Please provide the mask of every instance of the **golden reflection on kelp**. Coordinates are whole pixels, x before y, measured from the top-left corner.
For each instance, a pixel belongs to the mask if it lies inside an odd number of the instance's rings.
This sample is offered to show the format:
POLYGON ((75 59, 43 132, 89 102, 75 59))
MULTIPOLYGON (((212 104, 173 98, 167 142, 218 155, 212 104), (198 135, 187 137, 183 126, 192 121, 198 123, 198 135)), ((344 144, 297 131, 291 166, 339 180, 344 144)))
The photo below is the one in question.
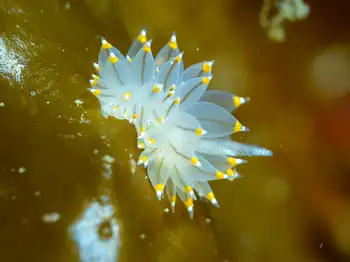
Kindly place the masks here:
POLYGON ((108 155, 104 155, 101 160, 103 170, 102 173, 102 182, 103 186, 101 196, 87 204, 80 218, 71 225, 69 230, 78 248, 79 257, 82 262, 92 261, 111 262, 116 261, 118 258, 120 243, 120 237, 119 230, 120 226, 115 216, 116 212, 115 208, 113 205, 111 187, 113 180, 112 173, 113 173, 111 164, 114 162, 114 158, 108 155))
POLYGON ((73 238, 78 248, 79 257, 81 262, 90 261, 112 262, 117 260, 119 251, 119 226, 114 216, 113 206, 109 204, 100 204, 93 200, 86 208, 82 216, 76 223, 72 225, 70 230, 73 238))
POLYGON ((7 77, 10 82, 14 81, 20 83, 22 82, 22 71, 25 67, 25 63, 28 58, 23 55, 25 50, 13 50, 7 46, 13 43, 17 47, 23 46, 23 43, 21 43, 21 38, 17 36, 14 36, 13 39, 9 39, 3 35, 0 39, 0 60, 1 58, 0 65, 1 65, 0 69, 0 73, 5 77, 7 77))
MULTIPOLYGON (((79 220, 90 202, 102 195, 104 186, 101 173, 101 157, 107 154, 115 158, 112 205, 117 212, 116 218, 120 226, 120 261, 277 261, 347 261, 349 257, 348 193, 349 147, 347 142, 349 99, 340 81, 338 96, 329 98, 329 90, 315 93, 310 78, 310 60, 329 46, 341 42, 348 46, 348 9, 345 1, 312 1, 309 19, 298 24, 287 26, 287 41, 281 45, 272 45, 257 21, 262 2, 258 1, 180 1, 174 9, 174 2, 155 0, 139 3, 132 1, 71 1, 69 10, 65 1, 41 1, 7 0, 0 4, 0 31, 2 47, 21 67, 21 83, 8 68, 14 68, 13 63, 5 66, 0 57, 2 72, 0 78, 1 171, 0 182, 1 210, 0 239, 2 247, 1 259, 5 261, 80 261, 79 254, 68 230, 70 225, 79 220), (244 141, 259 141, 277 151, 273 159, 254 160, 240 171, 245 177, 233 184, 222 183, 213 186, 222 208, 212 210, 207 203, 199 203, 194 221, 188 220, 183 205, 175 215, 163 211, 168 203, 157 201, 142 170, 136 169, 134 177, 130 173, 130 154, 136 159, 135 131, 126 124, 100 117, 98 101, 87 91, 91 63, 99 49, 98 36, 102 35, 114 43, 121 43, 124 53, 141 27, 146 27, 158 43, 167 41, 169 31, 176 30, 183 48, 189 55, 188 65, 210 57, 216 60, 215 89, 235 90, 239 94, 252 97, 253 105, 241 109, 239 115, 254 132, 254 137, 245 137, 244 141), (53 212, 61 215, 56 223, 45 223, 42 217, 53 212), (27 172, 19 173, 19 167, 24 167, 27 172), (106 145, 105 138, 111 139, 106 145)), ((333 88, 332 81, 322 82, 322 88, 333 88)))

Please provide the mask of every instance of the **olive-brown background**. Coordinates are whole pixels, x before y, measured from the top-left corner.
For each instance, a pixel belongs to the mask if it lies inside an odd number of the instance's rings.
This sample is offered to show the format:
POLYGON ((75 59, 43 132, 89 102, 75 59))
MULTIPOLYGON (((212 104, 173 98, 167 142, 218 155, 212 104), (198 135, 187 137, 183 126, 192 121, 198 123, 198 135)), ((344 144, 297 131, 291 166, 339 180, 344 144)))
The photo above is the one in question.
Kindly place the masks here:
POLYGON ((349 3, 345 0, 312 0, 309 19, 300 23, 286 24, 287 41, 279 44, 270 41, 258 21, 262 1, 248 0, 181 0, 177 1, 153 0, 144 1, 92 0, 78 1, 42 0, 0 0, 0 36, 3 44, 0 62, 0 102, 4 103, 0 113, 0 261, 79 261, 67 233, 67 228, 81 212, 85 202, 101 193, 101 156, 107 153, 116 159, 113 167, 115 179, 109 187, 113 189, 113 196, 121 229, 120 261, 154 261, 167 262, 188 261, 273 262, 350 261, 350 103, 348 73, 350 32, 349 3), (196 202, 195 219, 190 220, 182 204, 178 205, 176 214, 163 212, 168 205, 167 201, 158 202, 142 168, 138 168, 135 176, 130 173, 129 157, 138 158, 135 129, 126 122, 101 117, 97 100, 88 90, 92 66, 98 55, 101 35, 125 53, 133 40, 142 28, 146 28, 149 37, 153 38, 152 48, 154 52, 167 42, 172 32, 176 30, 180 49, 185 51, 185 66, 205 60, 215 60, 212 89, 221 89, 252 98, 250 103, 241 107, 235 114, 252 131, 247 134, 234 136, 235 139, 264 146, 275 151, 272 158, 253 158, 238 170, 244 178, 233 182, 219 181, 212 184, 221 207, 217 209, 204 202, 196 202), (50 211, 61 214, 61 219, 55 224, 44 224, 42 216, 50 211), (80 123, 82 114, 91 123, 80 123), (84 102, 80 107, 74 103, 77 98, 84 102), (24 173, 17 172, 20 167, 26 168, 24 173), (9 53, 13 64, 9 70, 9 53))

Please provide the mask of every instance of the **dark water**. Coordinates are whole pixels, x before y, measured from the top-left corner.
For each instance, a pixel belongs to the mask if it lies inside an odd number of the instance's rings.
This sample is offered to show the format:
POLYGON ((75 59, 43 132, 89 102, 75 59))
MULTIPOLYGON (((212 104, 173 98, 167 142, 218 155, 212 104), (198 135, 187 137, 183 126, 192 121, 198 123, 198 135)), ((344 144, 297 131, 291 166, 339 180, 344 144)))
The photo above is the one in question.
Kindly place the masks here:
MULTIPOLYGON (((310 18, 304 22, 286 25, 287 41, 280 44, 272 43, 257 22, 261 1, 142 1, 120 1, 0 0, 0 261, 81 261, 221 261, 253 262, 258 261, 323 261, 327 262, 350 261, 350 141, 350 100, 346 84, 339 93, 337 82, 342 76, 335 77, 327 91, 320 91, 311 81, 311 61, 325 50, 344 52, 337 45, 348 47, 350 39, 349 3, 345 1, 312 1, 310 18), (134 38, 143 27, 153 39, 153 48, 158 49, 165 44, 174 29, 177 33, 180 48, 185 51, 185 66, 204 60, 216 59, 212 88, 227 90, 239 95, 252 97, 252 101, 237 111, 237 117, 252 130, 242 138, 246 142, 266 146, 275 152, 275 157, 252 159, 238 170, 244 178, 235 182, 221 181, 212 184, 221 207, 217 209, 202 201, 195 204, 195 220, 190 220, 182 204, 178 205, 176 213, 167 212, 168 202, 158 202, 142 168, 131 169, 140 152, 136 147, 136 132, 127 122, 101 118, 98 100, 86 89, 100 46, 99 37, 103 36, 125 53, 134 38)), ((326 62, 326 73, 335 65, 326 62)))

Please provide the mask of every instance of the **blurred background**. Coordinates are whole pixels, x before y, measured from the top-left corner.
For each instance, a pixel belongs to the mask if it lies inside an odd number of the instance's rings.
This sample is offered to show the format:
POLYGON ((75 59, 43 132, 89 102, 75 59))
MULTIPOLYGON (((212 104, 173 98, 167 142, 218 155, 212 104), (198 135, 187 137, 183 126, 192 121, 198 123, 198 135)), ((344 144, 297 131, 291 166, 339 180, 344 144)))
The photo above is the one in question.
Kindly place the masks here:
POLYGON ((96 262, 131 261, 180 262, 184 261, 243 262, 327 262, 350 261, 350 44, 350 3, 346 0, 306 0, 311 12, 300 22, 280 21, 277 37, 269 31, 269 22, 280 11, 281 3, 295 1, 221 0, 181 0, 177 1, 157 0, 139 1, 95 0, 0 0, 0 262, 25 261, 83 261, 96 262), (235 116, 252 131, 232 138, 272 149, 275 155, 270 158, 253 158, 237 169, 243 178, 234 182, 220 181, 211 183, 221 207, 217 209, 204 201, 195 202, 195 220, 190 219, 182 203, 178 203, 176 213, 172 215, 167 201, 158 201, 143 168, 134 168, 140 151, 136 147, 136 131, 125 121, 101 118, 99 102, 87 89, 100 48, 101 35, 125 54, 133 40, 144 27, 155 51, 165 44, 175 30, 180 49, 185 51, 185 66, 206 60, 215 60, 214 77, 209 88, 229 91, 237 95, 251 97, 251 101, 236 111, 235 116), (265 21, 260 20, 263 6, 270 8, 266 14, 265 21))

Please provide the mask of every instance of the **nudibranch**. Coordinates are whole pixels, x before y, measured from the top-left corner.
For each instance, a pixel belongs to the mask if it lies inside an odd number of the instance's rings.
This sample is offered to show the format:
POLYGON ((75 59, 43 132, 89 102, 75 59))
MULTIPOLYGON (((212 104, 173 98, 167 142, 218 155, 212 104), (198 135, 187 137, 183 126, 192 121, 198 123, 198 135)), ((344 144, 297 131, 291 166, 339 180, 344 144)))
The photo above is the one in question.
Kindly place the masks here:
POLYGON ((146 31, 142 30, 131 46, 126 56, 103 38, 98 63, 94 63, 97 74, 92 76, 90 91, 97 96, 101 105, 101 110, 104 117, 114 117, 118 119, 125 119, 134 124, 138 135, 137 142, 138 148, 143 149, 138 161, 139 165, 146 167, 149 178, 158 198, 162 199, 165 189, 171 206, 174 213, 177 196, 183 201, 192 218, 193 214, 193 201, 200 197, 204 197, 217 207, 218 203, 208 181, 222 179, 235 180, 239 175, 234 167, 247 161, 236 157, 245 156, 271 156, 272 152, 267 149, 252 145, 248 145, 232 141, 229 135, 239 132, 248 130, 232 115, 232 111, 250 99, 215 90, 207 90, 212 77, 212 67, 215 61, 206 61, 196 64, 184 69, 183 54, 179 49, 174 32, 169 41, 154 58, 151 48, 151 40, 147 40, 146 31))

